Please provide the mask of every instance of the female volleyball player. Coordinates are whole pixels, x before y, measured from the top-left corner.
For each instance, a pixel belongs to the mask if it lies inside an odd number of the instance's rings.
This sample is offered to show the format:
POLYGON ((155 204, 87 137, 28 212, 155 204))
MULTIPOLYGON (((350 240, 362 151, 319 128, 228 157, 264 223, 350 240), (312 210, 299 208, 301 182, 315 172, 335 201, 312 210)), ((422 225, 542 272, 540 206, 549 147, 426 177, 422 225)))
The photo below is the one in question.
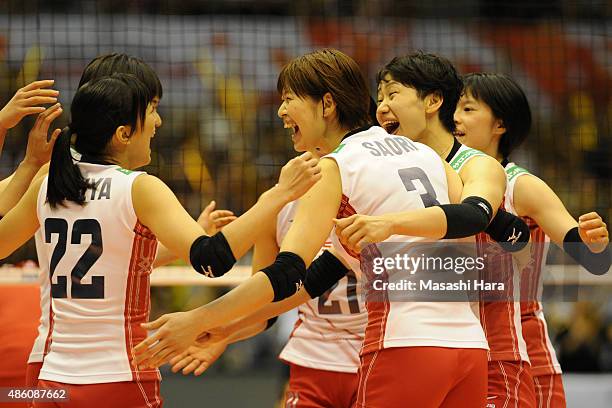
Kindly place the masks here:
MULTIPOLYGON (((254 336, 271 326, 274 320, 267 320, 298 305, 298 319, 289 339, 279 358, 290 365, 289 383, 285 395, 285 407, 353 407, 356 397, 360 362, 359 353, 363 340, 367 317, 358 293, 359 288, 356 273, 349 269, 347 276, 340 279, 336 285, 319 297, 302 304, 298 295, 272 305, 267 311, 271 315, 262 317, 262 311, 221 328, 216 329, 205 338, 198 341, 183 354, 172 359, 173 371, 183 370, 183 375, 192 372, 200 376, 223 352, 228 344, 254 336)), ((263 226, 258 239, 255 243, 252 267, 254 273, 273 263, 278 254, 284 238, 294 219, 299 200, 283 208, 274 224, 263 226)), ((337 88, 346 89, 351 87, 350 77, 337 71, 337 67, 322 65, 326 76, 336 77, 337 88)), ((307 150, 317 157, 331 153, 336 146, 317 147, 320 145, 302 142, 294 147, 299 151, 307 150)), ((277 115, 283 120, 285 128, 293 128, 294 123, 288 115, 288 106, 297 103, 289 97, 284 97, 277 115)), ((347 269, 328 252, 322 251, 331 249, 331 238, 328 238, 319 254, 323 256, 316 262, 329 261, 332 266, 347 269)), ((358 122, 348 123, 349 127, 359 126, 362 122, 360 115, 358 122)))
POLYGON ((0 222, 0 257, 5 257, 27 240, 40 226, 44 236, 44 250, 50 263, 51 299, 49 347, 40 373, 38 386, 45 388, 70 388, 71 405, 82 406, 96 401, 107 406, 155 406, 160 404, 158 392, 158 372, 149 370, 141 371, 131 363, 132 346, 145 336, 139 324, 148 315, 148 278, 156 251, 157 237, 169 248, 213 276, 222 270, 218 265, 242 255, 252 243, 246 233, 261 223, 273 219, 282 206, 298 197, 318 180, 316 162, 307 156, 294 159, 284 167, 278 185, 264 194, 256 205, 214 240, 204 236, 201 227, 189 217, 168 188, 155 177, 130 170, 147 164, 150 159, 150 141, 161 122, 152 104, 153 96, 135 76, 118 75, 90 82, 78 90, 71 107, 72 124, 59 137, 54 148, 48 177, 35 181, 22 200, 0 222), (83 155, 76 163, 70 149, 70 138, 76 136, 75 148, 83 155), (223 246, 209 247, 219 240, 225 241, 231 253, 223 253, 223 246), (75 384, 88 384, 77 388, 75 384))
MULTIPOLYGON (((152 103, 153 109, 157 110, 163 91, 161 83, 154 70, 139 58, 119 53, 112 53, 99 56, 93 59, 86 67, 79 82, 79 87, 90 81, 117 73, 131 74, 137 77, 144 85, 153 97, 152 103)), ((49 318, 50 310, 49 261, 45 258, 44 243, 44 238, 40 229, 35 233, 40 272, 40 304, 41 316, 38 333, 29 356, 26 375, 26 386, 32 387, 36 386, 46 349, 49 344, 47 340, 50 334, 49 318)), ((205 208, 197 222, 204 228, 208 235, 213 235, 221 228, 235 218, 231 212, 224 210, 214 211, 214 201, 205 208)), ((54 113, 35 125, 40 127, 35 146, 43 148, 46 144, 48 121, 52 121, 60 113, 54 113)), ((158 249, 154 264, 154 268, 174 260, 178 257, 158 242, 158 249)), ((20 191, 20 197, 26 191, 31 179, 24 181, 20 191)), ((37 175, 46 175, 49 168, 43 168, 37 175)), ((47 147, 48 153, 46 157, 47 162, 50 157, 50 148, 47 147)), ((57 130, 51 136, 52 140, 61 130, 57 130)))
MULTIPOLYGON (((337 50, 321 50, 295 59, 282 70, 279 79, 279 87, 286 105, 285 123, 294 129, 293 141, 296 148, 314 147, 330 154, 320 161, 323 179, 301 199, 291 226, 284 239, 275 262, 221 298, 195 310, 166 315, 144 327, 158 331, 136 347, 140 364, 160 364, 187 348, 202 333, 248 314, 269 302, 283 300, 300 290, 308 266, 327 238, 333 226, 333 219, 357 212, 371 214, 413 210, 421 225, 413 227, 414 234, 445 236, 458 233, 445 218, 445 209, 449 209, 448 182, 455 198, 459 198, 461 186, 457 175, 428 147, 387 133, 380 127, 352 127, 367 125, 369 97, 365 82, 355 62, 337 50), (428 187, 427 195, 409 187, 417 179, 428 187), (318 75, 324 67, 331 67, 337 75, 318 75), (350 87, 340 89, 340 77, 350 81, 350 87), (441 205, 423 209, 434 202, 441 205)), ((368 325, 362 350, 357 406, 457 406, 482 407, 486 390, 486 342, 481 328, 468 303, 393 302, 386 299, 368 303, 368 325)), ((311 267, 304 283, 307 292, 312 295, 339 279, 311 267)), ((334 236, 334 248, 355 269, 372 278, 371 264, 360 264, 356 252, 347 252, 334 236)), ((421 238, 405 237, 396 243, 406 249, 421 238)), ((375 255, 380 248, 373 246, 366 249, 375 255)))
MULTIPOLYGON (((505 191, 506 177, 503 169, 496 160, 479 151, 463 145, 453 137, 454 124, 453 115, 463 87, 463 83, 452 63, 445 58, 432 54, 416 53, 392 59, 378 74, 379 92, 378 120, 388 131, 421 141, 431 147, 457 171, 464 184, 463 197, 470 195, 492 202, 493 208, 500 208, 505 191)), ((494 242, 505 242, 520 239, 524 242, 529 239, 529 230, 523 221, 501 209, 484 233, 476 235, 478 255, 487 259, 480 277, 489 282, 504 282, 504 293, 481 292, 480 319, 488 341, 490 366, 508 381, 508 387, 503 389, 505 395, 491 394, 487 398, 520 400, 522 405, 531 406, 535 403, 535 393, 529 373, 526 346, 520 332, 520 306, 518 302, 519 286, 514 284, 513 263, 512 254, 498 250, 494 242), (499 364, 506 364, 507 376, 500 372, 499 364)), ((348 220, 337 221, 344 239, 352 246, 359 246, 361 242, 377 242, 392 233, 400 233, 402 218, 385 215, 374 217, 357 215, 348 220)), ((493 375, 490 369, 489 378, 493 375)))
MULTIPOLYGON (((549 338, 541 304, 537 298, 542 289, 541 271, 546 261, 549 240, 553 241, 593 273, 604 273, 610 268, 609 239, 607 227, 598 214, 594 212, 582 215, 577 222, 568 212, 558 197, 545 182, 510 161, 509 156, 528 136, 531 123, 531 113, 527 99, 521 88, 509 77, 503 74, 475 73, 464 77, 465 90, 455 111, 456 135, 464 144, 481 151, 501 162, 505 169, 508 181, 505 194, 504 209, 521 217, 529 224, 533 245, 531 262, 521 273, 521 325, 535 388, 537 407, 562 407, 566 405, 561 376, 561 369, 549 338)), ((490 368, 489 385, 489 397, 495 396, 498 404, 503 404, 505 399, 513 403, 511 396, 506 396, 507 377, 512 375, 512 367, 499 360, 504 376, 494 367, 490 368)))

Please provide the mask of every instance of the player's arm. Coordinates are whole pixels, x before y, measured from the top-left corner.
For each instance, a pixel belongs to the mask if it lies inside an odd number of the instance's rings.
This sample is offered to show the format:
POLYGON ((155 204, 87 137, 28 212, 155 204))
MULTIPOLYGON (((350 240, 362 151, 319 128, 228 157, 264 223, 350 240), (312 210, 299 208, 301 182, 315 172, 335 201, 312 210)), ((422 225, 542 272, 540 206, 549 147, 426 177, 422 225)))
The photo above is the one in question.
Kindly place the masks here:
POLYGON ((555 244, 562 248, 579 263, 594 274, 604 274, 610 267, 609 235, 606 225, 596 213, 591 213, 581 217, 579 223, 571 216, 559 198, 545 182, 534 176, 529 174, 519 177, 516 181, 514 191, 514 206, 518 214, 532 218, 539 225, 555 244))
POLYGON ((41 184, 44 179, 40 178, 32 183, 23 197, 4 217, 0 219, 0 259, 4 259, 24 244, 32 237, 39 228, 39 222, 37 214, 37 200, 41 184))
MULTIPOLYGON (((228 293, 206 305, 188 312, 176 313, 165 315, 153 322, 143 325, 146 329, 158 329, 156 333, 143 341, 134 349, 137 363, 153 366, 161 365, 171 357, 184 351, 201 333, 247 315, 273 301, 279 301, 291 296, 299 290, 306 273, 306 269, 329 235, 332 227, 332 218, 338 211, 341 195, 341 180, 337 163, 328 159, 323 159, 320 163, 322 178, 301 200, 294 221, 281 246, 279 254, 274 263, 256 274, 228 293)), ((235 225, 240 219, 229 225, 235 225)))
POLYGON ((10 182, 6 187, 0 197, 0 216, 9 211, 21 198, 28 188, 35 176, 48 172, 48 164, 55 141, 61 132, 61 129, 55 129, 48 140, 48 131, 50 126, 55 119, 61 115, 62 109, 58 103, 38 115, 37 119, 29 133, 25 156, 15 172, 10 182))
MULTIPOLYGON (((215 234, 219 231, 226 225, 233 221, 237 218, 230 210, 214 210, 216 205, 215 201, 211 201, 205 208, 197 219, 197 223, 202 227, 207 235, 211 236, 215 234)), ((177 255, 161 243, 159 243, 156 257, 152 266, 155 268, 169 264, 170 263, 180 258, 177 255)))
POLYGON ((462 167, 459 173, 463 183, 463 187, 461 199, 463 200, 469 197, 480 197, 488 202, 493 211, 493 216, 497 213, 497 209, 501 206, 506 188, 506 175, 502 166, 493 157, 487 156, 475 156, 462 167))
POLYGON ((263 194, 255 205, 239 218, 227 226, 224 230, 211 237, 206 236, 202 228, 188 214, 168 187, 156 177, 145 175, 139 176, 134 182, 132 192, 134 208, 140 221, 152 230, 162 244, 183 259, 189 262, 199 272, 218 277, 229 271, 237 259, 243 256, 251 247, 256 237, 259 225, 273 220, 284 205, 298 198, 320 179, 320 170, 315 159, 308 152, 289 161, 282 169, 278 184, 263 194))

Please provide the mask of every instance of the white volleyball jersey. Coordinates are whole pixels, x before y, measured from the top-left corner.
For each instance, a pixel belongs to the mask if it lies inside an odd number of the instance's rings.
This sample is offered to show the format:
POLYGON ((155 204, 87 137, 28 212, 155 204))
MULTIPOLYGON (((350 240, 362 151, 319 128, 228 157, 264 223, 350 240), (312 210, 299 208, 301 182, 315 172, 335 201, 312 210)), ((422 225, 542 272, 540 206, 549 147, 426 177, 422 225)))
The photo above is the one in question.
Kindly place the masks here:
MULTIPOLYGON (((460 145, 453 156, 447 160, 451 166, 455 171, 459 172, 472 158, 480 156, 486 156, 486 154, 478 150, 470 148, 458 142, 455 142, 460 145)), ((452 149, 455 150, 455 148, 452 149)))
MULTIPOLYGON (((437 154, 429 147, 400 136, 389 135, 384 129, 375 126, 346 138, 334 152, 327 156, 337 162, 342 180, 342 201, 337 218, 347 217, 353 214, 376 215, 413 210, 435 205, 449 203, 447 179, 443 163, 437 154)), ((366 303, 368 320, 362 354, 393 347, 428 346, 458 348, 487 348, 487 344, 481 327, 468 302, 440 302, 390 301, 387 296, 374 302, 369 302, 369 292, 366 303)), ((382 243, 367 246, 364 250, 376 257, 393 256, 400 247, 405 254, 416 244, 426 242, 423 238, 394 235, 382 243), (389 254, 389 244, 395 246, 393 253, 389 254)), ((348 260, 353 267, 371 280, 374 276, 371 263, 363 262, 358 254, 345 250, 334 232, 331 242, 340 253, 350 255, 348 260)), ((383 267, 383 272, 375 276, 393 282, 394 276, 383 267)))
MULTIPOLYGON (((324 294, 303 304, 298 307, 298 319, 292 332, 288 342, 279 355, 282 360, 301 366, 322 370, 338 372, 357 373, 360 363, 359 352, 363 342, 367 318, 355 272, 350 269, 346 276, 339 280, 335 286, 324 294)), ((298 204, 297 200, 284 207, 277 217, 277 242, 280 246, 291 225, 298 204)), ((329 238, 325 243, 319 254, 332 246, 329 238)))
POLYGON ((115 165, 104 165, 78 163, 83 177, 95 184, 95 188, 87 190, 85 194, 86 203, 83 207, 71 202, 53 209, 46 203, 48 177, 42 184, 38 199, 38 217, 42 233, 41 258, 49 262, 50 296, 49 328, 43 365, 38 378, 72 384, 89 384, 128 381, 146 381, 160 379, 158 370, 140 370, 132 364, 133 347, 144 339, 147 333, 139 324, 148 321, 150 308, 149 279, 157 249, 157 240, 153 233, 137 220, 132 201, 132 185, 136 177, 144 173, 125 170, 115 165))
POLYGON ((35 241, 39 265, 39 277, 40 303, 41 315, 38 328, 38 334, 34 342, 31 352, 29 356, 28 363, 42 363, 45 352, 47 340, 49 338, 50 308, 49 260, 44 249, 44 244, 43 231, 41 227, 35 234, 35 241))
MULTIPOLYGON (((483 232, 476 235, 476 244, 478 255, 485 257, 485 267, 481 273, 481 278, 489 282, 500 281, 504 283, 504 298, 515 300, 505 302, 500 300, 488 301, 482 298, 479 307, 480 321, 486 336, 489 345, 488 360, 493 361, 529 361, 526 344, 522 333, 520 309, 520 274, 516 271, 512 254, 501 249, 489 235, 483 232)), ((477 156, 487 156, 483 152, 461 145, 454 155, 446 160, 458 173, 468 161, 477 156)), ((500 209, 506 209, 503 201, 500 209)), ((480 294, 486 297, 486 292, 480 294)), ((506 197, 508 191, 507 184, 506 197)))
MULTIPOLYGON (((561 367, 548 333, 547 323, 544 316, 542 303, 540 301, 543 288, 542 271, 545 265, 550 243, 550 239, 543 230, 531 217, 521 217, 529 225, 532 247, 531 261, 521 272, 520 276, 521 300, 520 308, 521 314, 521 324, 523 336, 526 343, 527 352, 531 365, 531 371, 533 376, 561 374, 561 367)), ((514 204, 514 188, 519 177, 530 174, 528 171, 511 162, 505 165, 507 180, 507 186, 504 204, 506 211, 518 216, 514 204)))

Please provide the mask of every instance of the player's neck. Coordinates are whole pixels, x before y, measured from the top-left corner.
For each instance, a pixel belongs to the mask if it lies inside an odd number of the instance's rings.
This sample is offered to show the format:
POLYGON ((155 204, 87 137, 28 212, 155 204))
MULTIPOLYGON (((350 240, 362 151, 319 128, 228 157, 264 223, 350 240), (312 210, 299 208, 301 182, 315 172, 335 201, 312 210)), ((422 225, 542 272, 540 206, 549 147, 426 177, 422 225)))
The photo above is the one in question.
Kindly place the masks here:
POLYGON ((320 144, 317 148, 317 155, 320 157, 328 154, 334 151, 340 144, 344 137, 348 131, 344 129, 335 128, 333 129, 328 129, 325 135, 320 144))
POLYGON ((423 131, 418 141, 425 144, 434 150, 441 158, 446 159, 446 157, 452 149, 454 142, 454 136, 444 128, 439 121, 434 121, 436 122, 429 123, 424 132, 423 131))

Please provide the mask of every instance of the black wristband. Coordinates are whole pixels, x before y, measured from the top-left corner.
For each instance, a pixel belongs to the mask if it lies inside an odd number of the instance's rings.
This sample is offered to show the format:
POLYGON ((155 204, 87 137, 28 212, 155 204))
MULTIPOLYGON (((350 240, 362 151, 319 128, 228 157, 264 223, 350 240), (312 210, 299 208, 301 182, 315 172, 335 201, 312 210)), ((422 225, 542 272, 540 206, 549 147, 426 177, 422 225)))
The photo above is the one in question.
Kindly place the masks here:
POLYGON ((489 202, 483 198, 475 196, 471 196, 464 199, 461 204, 444 204, 439 206, 445 213, 447 221, 447 231, 444 239, 462 238, 471 236, 484 231, 491 220, 493 211, 489 202))
POLYGON ((485 231, 490 237, 500 244, 503 249, 509 252, 516 252, 521 250, 529 243, 530 233, 528 225, 520 218, 500 208, 497 213, 485 231))
POLYGON ((579 233, 578 227, 574 227, 567 232, 564 238, 563 247, 564 251, 572 257, 577 262, 594 275, 603 275, 609 270, 612 263, 612 256, 609 244, 603 252, 597 253, 591 252, 587 245, 582 240, 579 233))
POLYGON ((305 289, 312 299, 320 296, 332 287, 336 282, 347 274, 348 270, 341 261, 336 258, 330 251, 324 251, 319 257, 314 260, 308 269, 304 283, 305 289))
POLYGON ((277 302, 289 297, 298 292, 302 285, 306 274, 306 268, 303 259, 297 254, 290 252, 280 252, 273 264, 261 270, 269 279, 274 292, 274 297, 273 301, 277 302))
POLYGON ((222 233, 221 231, 211 237, 205 236, 198 237, 193 243, 190 249, 190 261, 193 267, 196 271, 209 277, 218 277, 222 276, 232 268, 236 261, 229 244, 222 233))

